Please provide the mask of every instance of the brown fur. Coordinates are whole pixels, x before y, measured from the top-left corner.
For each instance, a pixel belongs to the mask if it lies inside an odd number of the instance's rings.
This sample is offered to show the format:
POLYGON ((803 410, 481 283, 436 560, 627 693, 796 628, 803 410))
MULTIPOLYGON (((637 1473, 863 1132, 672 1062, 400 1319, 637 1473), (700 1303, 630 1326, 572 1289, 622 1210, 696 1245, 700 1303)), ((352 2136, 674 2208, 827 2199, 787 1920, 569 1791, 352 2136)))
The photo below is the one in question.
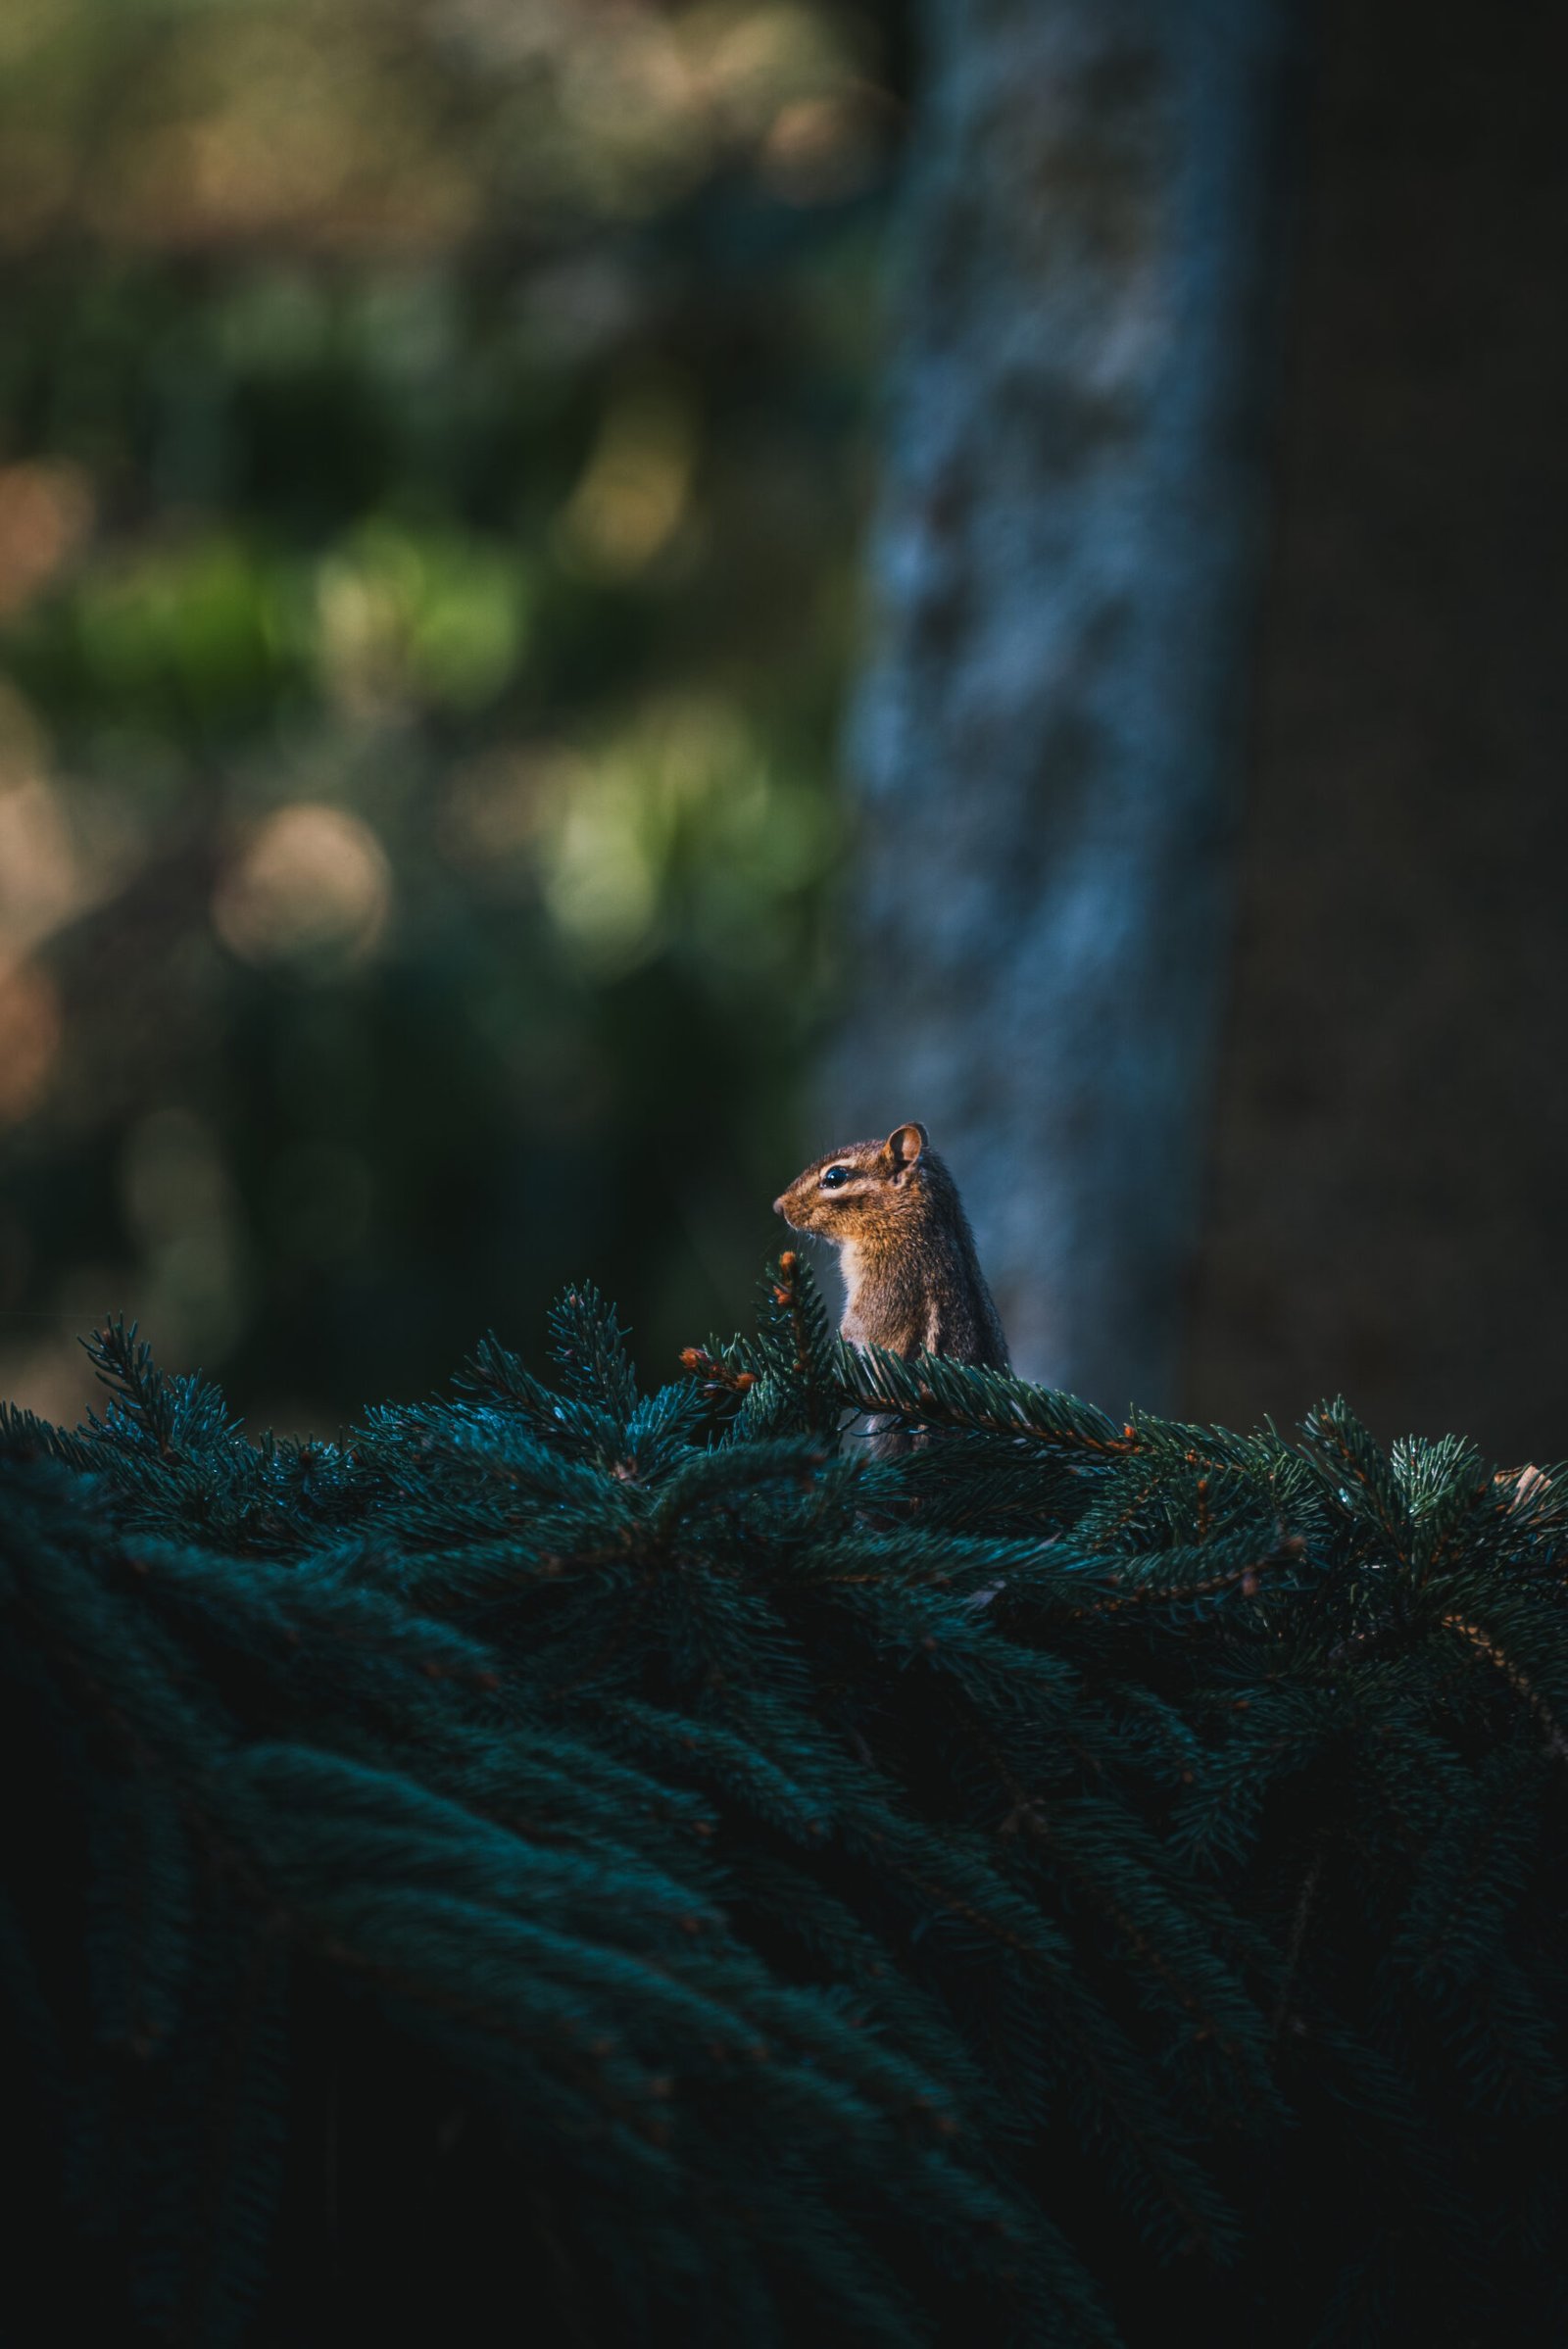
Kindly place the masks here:
POLYGON ((1004 1371, 1009 1366, 1005 1337, 978 1262, 973 1237, 951 1173, 930 1147, 924 1126, 911 1122, 898 1128, 884 1141, 869 1140, 849 1145, 808 1165, 773 1204, 794 1229, 822 1236, 839 1247, 848 1295, 840 1335, 854 1346, 879 1346, 909 1359, 926 1350, 1004 1371), (821 1177, 836 1166, 851 1169, 849 1181, 824 1189, 821 1177))

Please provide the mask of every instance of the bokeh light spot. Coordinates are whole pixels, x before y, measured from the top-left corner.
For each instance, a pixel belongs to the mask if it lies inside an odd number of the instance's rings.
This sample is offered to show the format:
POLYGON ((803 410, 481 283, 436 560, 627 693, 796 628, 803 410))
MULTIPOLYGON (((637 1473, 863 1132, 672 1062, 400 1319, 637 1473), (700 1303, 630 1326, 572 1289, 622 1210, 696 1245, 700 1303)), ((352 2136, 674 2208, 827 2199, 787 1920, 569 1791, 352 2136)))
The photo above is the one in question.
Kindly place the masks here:
POLYGON ((612 775, 569 795, 552 841, 544 887, 548 906, 560 928, 596 965, 627 968, 651 947, 660 895, 658 861, 633 783, 612 775))
POLYGON ((590 771, 586 760, 566 748, 552 745, 506 746, 460 763, 446 777, 435 828, 438 847, 449 863, 494 890, 513 895, 533 887, 534 862, 541 836, 550 814, 585 784, 590 771))
POLYGON ((469 710, 488 701, 509 681, 521 653, 527 613, 524 574, 516 553, 457 532, 417 536, 379 518, 361 529, 320 563, 317 580, 317 658, 327 692, 349 715, 372 719, 422 701, 469 710))
POLYGON ((781 108, 761 144, 759 156, 759 171, 767 187, 790 203, 804 204, 842 202, 870 182, 879 167, 876 122, 869 108, 850 98, 834 96, 795 101, 781 108))
POLYGON ((50 583, 91 531, 96 507, 89 478, 80 466, 64 459, 0 466, 0 617, 11 615, 50 583))
POLYGON ((567 568, 591 577, 623 578, 640 572, 669 544, 686 514, 697 450, 696 420, 689 400, 673 385, 642 386, 611 407, 585 471, 557 522, 556 545, 567 568))
POLYGON ((213 898, 212 916, 220 937, 240 958, 257 964, 326 959, 338 964, 364 959, 382 936, 391 910, 391 863, 377 837, 363 819, 345 809, 318 803, 295 803, 267 819, 220 879, 213 898))
POLYGON ((76 908, 79 895, 76 861, 57 793, 42 775, 35 774, 11 782, 0 768, 0 962, 14 961, 43 939, 76 908))
POLYGON ((27 1117, 41 1101, 54 1068, 63 1035, 63 1020, 58 992, 50 975, 36 964, 23 964, 0 976, 0 1126, 13 1125, 27 1117))

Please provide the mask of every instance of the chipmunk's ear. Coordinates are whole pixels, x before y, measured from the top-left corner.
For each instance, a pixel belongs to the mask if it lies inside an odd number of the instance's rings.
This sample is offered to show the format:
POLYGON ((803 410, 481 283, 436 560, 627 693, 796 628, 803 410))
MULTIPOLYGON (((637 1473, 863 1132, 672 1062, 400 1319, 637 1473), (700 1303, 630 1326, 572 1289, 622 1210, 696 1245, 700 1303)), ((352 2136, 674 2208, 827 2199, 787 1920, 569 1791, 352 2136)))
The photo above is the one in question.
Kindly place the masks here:
POLYGON ((883 1153, 896 1179, 917 1163, 922 1153, 929 1146, 929 1138, 925 1128, 918 1122, 910 1121, 895 1129, 886 1142, 883 1153))

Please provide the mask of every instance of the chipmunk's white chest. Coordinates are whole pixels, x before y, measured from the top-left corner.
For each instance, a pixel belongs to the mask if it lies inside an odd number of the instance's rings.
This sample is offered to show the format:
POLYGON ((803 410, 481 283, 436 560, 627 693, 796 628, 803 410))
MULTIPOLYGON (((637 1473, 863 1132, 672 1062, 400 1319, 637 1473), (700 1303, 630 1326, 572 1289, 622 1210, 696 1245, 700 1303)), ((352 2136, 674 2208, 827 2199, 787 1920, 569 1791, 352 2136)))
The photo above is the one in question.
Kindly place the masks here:
POLYGON ((839 1245, 839 1265, 846 1292, 841 1333, 851 1344, 863 1343, 857 1308, 858 1294, 861 1277, 860 1251, 858 1243, 848 1241, 839 1245))

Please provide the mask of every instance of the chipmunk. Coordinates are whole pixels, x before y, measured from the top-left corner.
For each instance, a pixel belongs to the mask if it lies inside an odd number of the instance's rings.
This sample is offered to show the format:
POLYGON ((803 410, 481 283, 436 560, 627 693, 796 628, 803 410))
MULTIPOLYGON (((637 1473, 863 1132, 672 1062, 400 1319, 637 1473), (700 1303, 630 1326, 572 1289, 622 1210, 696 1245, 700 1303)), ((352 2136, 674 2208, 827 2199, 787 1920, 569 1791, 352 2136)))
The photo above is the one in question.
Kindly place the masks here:
POLYGON ((924 1125, 912 1121, 897 1127, 886 1140, 853 1143, 812 1163, 774 1201, 774 1209, 794 1228, 835 1242, 849 1294, 839 1335, 856 1346, 877 1346, 910 1359, 925 1350, 1003 1371, 1010 1367, 1004 1333, 978 1262, 973 1237, 952 1175, 933 1150, 924 1125))

